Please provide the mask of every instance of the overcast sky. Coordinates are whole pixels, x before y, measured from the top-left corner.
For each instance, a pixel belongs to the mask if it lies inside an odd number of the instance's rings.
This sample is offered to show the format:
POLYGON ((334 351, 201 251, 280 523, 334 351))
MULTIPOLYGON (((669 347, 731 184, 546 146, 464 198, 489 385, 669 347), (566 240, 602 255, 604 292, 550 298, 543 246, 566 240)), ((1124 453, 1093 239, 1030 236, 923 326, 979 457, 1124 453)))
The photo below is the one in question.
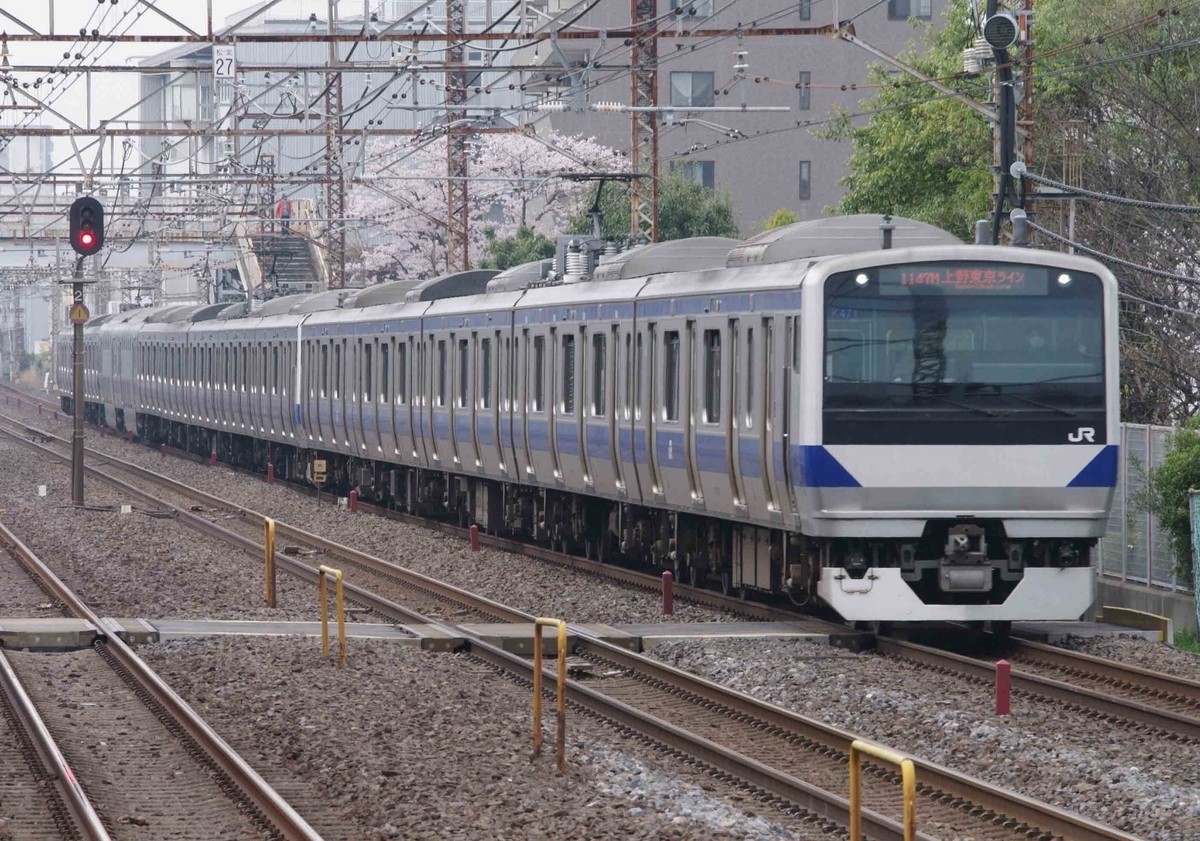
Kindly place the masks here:
MULTIPOLYGON (((58 75, 52 88, 43 83, 36 91, 32 84, 39 74, 21 71, 23 66, 69 64, 73 66, 133 64, 138 60, 169 48, 171 44, 36 43, 22 42, 9 44, 9 61, 21 81, 30 83, 29 92, 46 101, 53 99, 55 110, 82 125, 87 115, 86 74, 58 75), (82 63, 74 60, 76 52, 88 56, 82 63), (63 54, 70 52, 70 62, 63 61, 63 54)), ((60 0, 55 4, 55 33, 76 32, 82 27, 108 32, 135 34, 184 34, 176 26, 134 0, 119 0, 116 6, 105 0, 60 0)), ((132 73, 109 73, 92 75, 92 123, 113 116, 137 101, 137 75, 132 73)), ((198 32, 206 31, 207 0, 157 0, 155 6, 198 32)), ((0 0, 0 5, 37 31, 49 31, 49 0, 0 0)), ((314 11, 325 20, 328 0, 284 0, 271 11, 271 17, 307 16, 314 11)), ((219 30, 230 16, 260 4, 244 0, 211 0, 214 28, 219 30)), ((340 0, 343 17, 362 14, 362 0, 340 0)), ((22 31, 15 23, 0 16, 0 30, 11 32, 22 31)), ((56 162, 67 154, 69 143, 58 141, 54 150, 56 162)), ((37 118, 39 123, 61 127, 63 123, 51 115, 37 118)), ((11 127, 14 123, 12 113, 0 114, 0 125, 11 127)), ((379 0, 371 0, 372 9, 379 7, 379 0)), ((136 120, 136 110, 128 115, 136 120)), ((27 112, 20 112, 28 122, 27 112)))

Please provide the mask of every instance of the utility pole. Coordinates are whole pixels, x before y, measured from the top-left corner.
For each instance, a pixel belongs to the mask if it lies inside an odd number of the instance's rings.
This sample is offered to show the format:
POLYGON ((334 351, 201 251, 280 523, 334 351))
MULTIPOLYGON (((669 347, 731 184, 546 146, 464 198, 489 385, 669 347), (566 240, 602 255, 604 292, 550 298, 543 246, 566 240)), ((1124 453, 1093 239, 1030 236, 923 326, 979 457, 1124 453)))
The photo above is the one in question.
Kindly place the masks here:
POLYGON ((339 46, 334 36, 338 33, 337 12, 337 0, 328 0, 328 30, 329 38, 326 100, 327 122, 326 156, 328 181, 327 187, 326 260, 329 287, 335 289, 345 287, 345 179, 342 150, 342 134, 344 126, 343 109, 343 77, 340 68, 339 46))
POLYGON ((446 0, 446 30, 448 35, 455 36, 447 45, 446 62, 449 68, 446 74, 446 101, 449 108, 446 118, 447 134, 447 191, 448 205, 447 228, 447 272, 466 271, 470 268, 468 186, 469 160, 467 146, 467 129, 462 123, 466 118, 465 105, 467 97, 467 74, 463 67, 465 54, 466 18, 466 0, 446 0))
POLYGON ((657 8, 656 0, 631 0, 631 104, 634 108, 631 113, 631 150, 630 169, 633 174, 642 176, 631 181, 631 234, 656 242, 658 238, 659 173, 658 136, 659 114, 653 110, 635 110, 643 108, 652 109, 658 106, 657 39, 654 31, 657 8))
POLYGON ((72 503, 77 506, 84 505, 84 407, 85 403, 84 386, 83 334, 84 326, 90 315, 84 303, 83 255, 76 258, 72 281, 72 306, 70 310, 70 319, 73 325, 73 424, 72 447, 72 503))

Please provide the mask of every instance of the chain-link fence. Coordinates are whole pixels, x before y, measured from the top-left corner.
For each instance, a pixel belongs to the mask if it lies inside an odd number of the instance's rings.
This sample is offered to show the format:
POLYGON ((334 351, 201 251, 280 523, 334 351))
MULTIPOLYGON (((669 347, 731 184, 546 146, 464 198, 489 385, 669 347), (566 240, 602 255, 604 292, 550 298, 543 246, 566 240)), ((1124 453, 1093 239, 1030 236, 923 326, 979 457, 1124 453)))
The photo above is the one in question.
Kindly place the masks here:
POLYGON ((1107 531, 1097 550, 1097 565, 1103 574, 1135 582, 1177 590, 1191 590, 1191 581, 1175 575, 1175 556, 1168 536, 1151 513, 1148 506, 1147 481, 1149 470, 1160 465, 1168 449, 1167 440, 1172 431, 1171 427, 1124 423, 1121 427, 1120 454, 1117 485, 1107 531))

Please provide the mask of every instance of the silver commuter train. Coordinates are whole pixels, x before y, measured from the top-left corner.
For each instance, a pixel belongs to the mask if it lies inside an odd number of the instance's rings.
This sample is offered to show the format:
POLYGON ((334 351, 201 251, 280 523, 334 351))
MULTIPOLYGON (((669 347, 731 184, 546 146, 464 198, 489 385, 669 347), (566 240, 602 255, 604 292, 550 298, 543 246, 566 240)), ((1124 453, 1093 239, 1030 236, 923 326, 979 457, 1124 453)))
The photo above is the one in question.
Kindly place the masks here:
MULTIPOLYGON (((85 413, 90 421, 264 471, 269 460, 280 477, 314 481, 314 463, 324 461, 327 485, 406 510, 434 513, 607 560, 614 555, 674 568, 680 578, 743 591, 785 592, 802 604, 817 598, 851 621, 1078 619, 1094 600, 1090 550, 1104 532, 1116 480, 1118 424, 1117 282, 1101 264, 1080 257, 1028 249, 964 245, 946 231, 896 218, 892 249, 880 250, 880 217, 865 215, 798 223, 741 243, 710 238, 649 245, 607 259, 583 282, 546 282, 543 264, 273 301, 248 314, 244 304, 134 310, 91 320, 85 331, 85 413)), ((57 383, 70 388, 70 333, 56 337, 57 383)))

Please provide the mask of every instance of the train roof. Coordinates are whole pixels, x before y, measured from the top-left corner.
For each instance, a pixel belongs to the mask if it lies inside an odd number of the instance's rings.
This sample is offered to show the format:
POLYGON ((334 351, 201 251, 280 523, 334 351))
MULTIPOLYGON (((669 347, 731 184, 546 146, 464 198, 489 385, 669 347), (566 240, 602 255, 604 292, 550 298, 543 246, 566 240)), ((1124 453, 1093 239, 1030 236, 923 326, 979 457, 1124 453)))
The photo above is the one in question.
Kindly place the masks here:
POLYGON ((858 214, 805 221, 763 232, 731 249, 725 265, 731 268, 876 251, 882 248, 882 233, 885 223, 892 225, 892 248, 907 248, 940 245, 962 245, 963 241, 948 232, 927 223, 901 217, 889 217, 878 214, 858 214))
POLYGON ((682 272, 724 267, 729 251, 740 244, 738 240, 721 237, 694 237, 645 245, 603 259, 592 276, 595 281, 605 281, 672 272, 682 272))

